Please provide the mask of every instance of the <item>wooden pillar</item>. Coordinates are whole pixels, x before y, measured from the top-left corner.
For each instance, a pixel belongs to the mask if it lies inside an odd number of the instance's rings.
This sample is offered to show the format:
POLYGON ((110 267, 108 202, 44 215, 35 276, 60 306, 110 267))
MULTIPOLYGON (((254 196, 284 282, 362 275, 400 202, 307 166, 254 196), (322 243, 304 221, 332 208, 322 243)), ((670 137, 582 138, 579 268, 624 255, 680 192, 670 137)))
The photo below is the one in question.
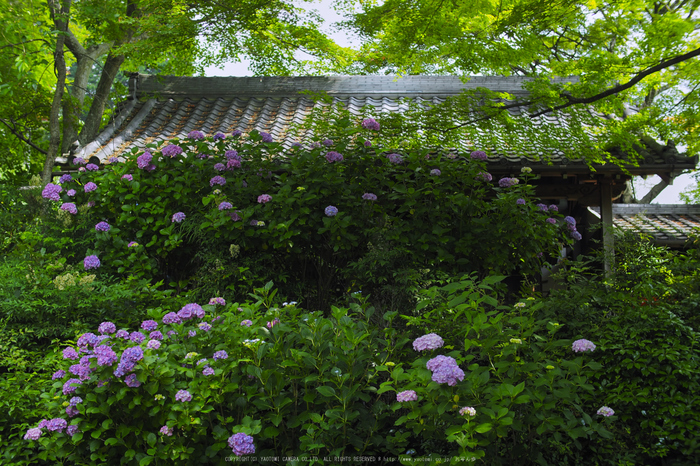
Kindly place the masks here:
POLYGON ((604 252, 605 256, 604 263, 604 267, 606 278, 611 276, 614 265, 614 246, 613 223, 612 194, 612 180, 603 179, 599 181, 600 185, 600 193, 601 197, 600 201, 601 209, 600 208, 602 227, 604 252))

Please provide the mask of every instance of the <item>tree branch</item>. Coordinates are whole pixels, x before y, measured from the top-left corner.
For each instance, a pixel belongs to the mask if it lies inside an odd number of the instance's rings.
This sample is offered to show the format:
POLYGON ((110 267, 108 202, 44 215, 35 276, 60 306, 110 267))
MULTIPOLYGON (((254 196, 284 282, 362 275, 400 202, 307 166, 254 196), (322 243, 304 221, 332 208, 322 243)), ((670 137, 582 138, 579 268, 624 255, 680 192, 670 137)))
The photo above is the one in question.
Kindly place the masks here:
POLYGON ((569 102, 555 107, 549 108, 530 114, 530 117, 533 118, 572 106, 578 104, 589 104, 626 90, 632 87, 648 76, 669 67, 700 55, 700 47, 685 54, 674 57, 637 73, 633 78, 626 83, 612 87, 591 97, 581 98, 574 97, 568 94, 559 94, 569 102))
POLYGON ((16 123, 11 118, 10 120, 14 126, 10 126, 5 119, 0 118, 0 122, 4 124, 10 131, 14 135, 19 139, 29 145, 36 150, 41 153, 45 155, 47 154, 47 151, 40 148, 34 144, 34 143, 27 139, 22 135, 15 129, 16 123))

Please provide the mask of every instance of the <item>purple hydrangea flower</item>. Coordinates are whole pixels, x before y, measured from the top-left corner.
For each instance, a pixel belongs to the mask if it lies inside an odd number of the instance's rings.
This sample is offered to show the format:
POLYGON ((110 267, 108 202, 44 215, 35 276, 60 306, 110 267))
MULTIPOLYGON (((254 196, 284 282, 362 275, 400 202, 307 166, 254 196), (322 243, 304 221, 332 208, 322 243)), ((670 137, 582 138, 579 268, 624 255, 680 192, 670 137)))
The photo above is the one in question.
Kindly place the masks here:
POLYGON ((25 434, 24 439, 25 440, 38 440, 41 436, 43 431, 39 428, 30 428, 30 430, 29 428, 25 434))
POLYGON ((242 161, 242 157, 240 156, 236 150, 227 150, 224 154, 226 158, 227 159, 231 159, 235 160, 242 161))
POLYGON ((99 166, 95 164, 91 163, 90 163, 86 165, 86 169, 89 171, 97 171, 99 170, 99 166))
POLYGON ((149 339, 156 340, 162 340, 163 338, 163 336, 161 332, 157 330, 150 332, 149 337, 149 339))
POLYGON ((481 172, 477 174, 477 177, 481 177, 484 181, 489 182, 493 181, 491 180, 493 179, 491 174, 486 172, 481 172))
POLYGON ((213 297, 215 298, 211 298, 208 304, 211 305, 220 305, 225 306, 226 304, 224 298, 218 297, 213 297))
POLYGON ((111 227, 110 226, 107 222, 102 221, 95 225, 95 230, 98 231, 102 231, 106 232, 110 230, 111 227))
POLYGON ((177 335, 178 333, 177 331, 171 330, 167 332, 166 331, 166 336, 169 337, 174 336, 172 335, 177 335))
POLYGON ((103 335, 111 334, 115 332, 116 331, 116 327, 114 323, 110 322, 102 322, 98 327, 98 332, 103 335))
POLYGON ((325 139, 322 143, 324 146, 329 147, 333 145, 333 140, 329 139, 325 139))
POLYGON ((548 208, 545 204, 541 203, 540 203, 535 206, 537 207, 539 211, 546 212, 548 212, 548 208))
POLYGON ((176 395, 175 398, 176 401, 184 402, 188 402, 192 400, 192 395, 186 390, 179 390, 176 395))
POLYGON ((65 382, 62 389, 62 394, 67 395, 71 394, 75 392, 78 386, 82 384, 82 382, 80 379, 72 378, 65 382))
POLYGON ((280 323, 280 320, 276 318, 272 320, 274 321, 268 321, 267 324, 266 323, 268 329, 270 329, 274 326, 280 323))
POLYGON ((145 335, 143 333, 136 331, 132 332, 131 332, 129 337, 130 341, 140 344, 142 342, 146 339, 145 335))
POLYGON ((195 316, 200 319, 204 317, 205 313, 201 306, 196 303, 188 303, 178 312, 178 316, 183 320, 187 320, 195 316))
POLYGON ((209 366, 205 366, 202 372, 203 374, 203 375, 207 376, 214 375, 215 371, 214 369, 209 366))
POLYGON ((516 204, 519 205, 525 205, 526 203, 525 199, 519 198, 518 200, 517 198, 516 204))
POLYGON ((444 343, 443 339, 435 333, 430 333, 416 339, 413 343, 414 350, 416 351, 433 350, 442 347, 444 343))
POLYGON ((128 243, 127 247, 130 248, 138 246, 138 243, 134 241, 132 241, 128 243))
POLYGON ((455 359, 451 357, 440 355, 428 361, 426 367, 433 372, 432 376, 432 380, 441 383, 446 383, 450 386, 456 385, 457 381, 460 381, 464 379, 464 373, 458 366, 455 359))
POLYGON ((239 221, 242 219, 239 215, 238 212, 240 211, 236 211, 228 214, 231 219, 235 222, 235 221, 239 221))
POLYGON ((297 148, 301 148, 303 147, 301 143, 299 142, 294 142, 291 147, 295 149, 297 148))
POLYGON ((333 216, 337 215, 338 211, 338 209, 334 206, 327 206, 324 210, 325 215, 330 217, 333 216))
POLYGON ((158 325, 158 323, 154 320, 147 320, 142 322, 141 327, 144 330, 149 331, 149 332, 157 329, 158 325))
POLYGON ((472 407, 464 407, 459 410, 459 414, 463 416, 468 415, 471 417, 477 416, 476 415, 476 410, 472 407))
POLYGON ((251 326, 253 322, 251 321, 252 320, 246 319, 241 322, 241 326, 251 327, 249 326, 251 326))
POLYGON ((438 169, 432 169, 430 172, 431 175, 437 176, 441 175, 441 171, 438 169))
POLYGON ((216 360, 223 359, 227 359, 228 357, 228 355, 226 351, 222 350, 215 352, 212 357, 212 359, 216 360))
POLYGON ((89 207, 93 207, 95 206, 95 202, 93 201, 88 201, 87 206, 89 207))
POLYGON ((188 337, 193 338, 191 337, 195 337, 197 332, 195 330, 192 330, 188 331, 188 337))
POLYGON ((243 133, 239 130, 235 130, 231 133, 233 137, 240 137, 242 134, 243 133))
POLYGON ((267 143, 273 142, 273 140, 272 136, 268 133, 264 132, 260 132, 260 136, 262 137, 262 142, 267 143))
POLYGON ((219 204, 218 209, 221 211, 225 210, 229 210, 233 207, 231 203, 224 201, 219 204))
POLYGON ((105 345, 101 345, 96 347, 94 352, 97 357, 97 364, 100 366, 112 366, 117 360, 117 356, 113 349, 105 345))
POLYGON ((343 156, 339 153, 335 151, 329 151, 325 156, 326 160, 330 163, 339 162, 343 161, 343 156))
POLYGON ((144 152, 141 156, 137 157, 137 164, 138 168, 143 169, 147 168, 151 162, 153 157, 151 153, 149 152, 144 152))
POLYGON ((114 376, 121 377, 131 372, 135 369, 137 362, 143 359, 143 351, 140 346, 133 346, 135 347, 130 347, 124 350, 117 368, 114 372, 114 376))
POLYGON ((75 435, 78 431, 78 425, 68 425, 66 429, 66 434, 70 436, 71 436, 75 435))
POLYGON ((227 170, 232 171, 236 168, 240 168, 241 166, 241 161, 236 159, 228 159, 227 161, 226 168, 227 170))
POLYGON ((164 316, 162 320, 164 324, 178 324, 182 322, 181 318, 177 314, 173 312, 169 312, 164 316))
POLYGON ((127 386, 133 388, 138 388, 141 384, 141 382, 137 380, 137 375, 132 373, 126 376, 124 381, 127 386))
POLYGON ((558 212, 558 206, 553 204, 548 206, 548 210, 552 212, 558 212))
POLYGON ((79 167, 78 171, 81 173, 85 172, 86 171, 84 167, 79 167))
POLYGON ((61 205, 60 209, 68 212, 74 215, 78 213, 77 206, 73 203, 65 203, 61 205))
POLYGON ((574 240, 579 241, 582 239, 582 235, 577 231, 574 231, 570 233, 570 235, 574 240))
POLYGON ((147 347, 148 349, 157 350, 160 348, 161 344, 161 342, 155 339, 152 339, 147 343, 147 347))
POLYGON ((605 405, 598 410, 596 414, 601 415, 607 417, 613 416, 615 414, 613 410, 605 405))
POLYGON ((118 157, 114 156, 108 158, 108 163, 111 164, 119 163, 119 161, 118 157))
POLYGON ((387 157, 391 163, 395 164, 399 164, 403 163, 403 158, 402 156, 398 154, 392 153, 393 154, 389 154, 385 157, 387 157))
POLYGON ((169 427, 166 425, 165 425, 161 427, 160 432, 163 435, 172 436, 173 434, 173 429, 169 427))
POLYGON ((472 159, 479 160, 483 160, 481 161, 487 160, 488 157, 487 154, 483 151, 478 150, 476 151, 471 152, 470 156, 472 159))
POLYGON ((595 351, 596 345, 590 341, 585 339, 580 339, 575 341, 572 345, 572 350, 575 352, 590 352, 595 351))
POLYGON ((129 339, 129 332, 125 330, 121 329, 117 331, 115 336, 118 338, 125 339, 129 339))
POLYGON ((269 202, 273 199, 272 198, 270 195, 266 194, 261 194, 263 195, 258 196, 257 201, 259 203, 260 203, 264 204, 269 202))
POLYGON ((569 216, 566 216, 564 219, 565 222, 570 225, 576 226, 576 221, 573 217, 569 216))
POLYGON ((375 194, 371 193, 365 193, 364 195, 363 193, 362 199, 371 201, 375 201, 377 200, 377 196, 375 194))
POLYGON ((72 176, 69 174, 65 174, 60 177, 59 182, 61 184, 67 183, 71 181, 72 181, 72 176))
POLYGON ((183 212, 178 212, 172 215, 171 222, 176 223, 180 223, 185 220, 186 216, 183 212))
POLYGON ((552 218, 547 218, 546 221, 551 224, 556 225, 556 219, 552 218))
POLYGON ((69 406, 75 407, 79 404, 83 402, 83 399, 80 397, 75 396, 77 397, 72 397, 69 401, 69 406))
POLYGON ((212 327, 209 323, 205 322, 202 322, 198 324, 198 328, 203 331, 208 332, 212 327))
POLYGON ((228 444, 231 449, 232 447, 233 453, 237 456, 241 456, 255 453, 254 441, 253 437, 247 435, 243 433, 238 433, 228 438, 228 444))
POLYGON ((61 418, 54 418, 49 421, 46 427, 48 431, 52 431, 62 432, 67 426, 67 422, 65 419, 61 418))
POLYGON ((361 126, 365 129, 376 131, 380 131, 380 125, 377 121, 372 118, 367 118, 362 121, 361 126))
POLYGON ((85 159, 81 157, 77 157, 73 160, 73 164, 76 165, 83 165, 87 163, 85 159))
POLYGON ((133 175, 129 174, 126 174, 122 176, 121 179, 128 181, 133 181, 133 175))
POLYGON ((398 402, 402 402, 417 401, 417 395, 415 391, 411 390, 408 390, 400 392, 397 395, 397 400, 398 402))
POLYGON ((223 171, 227 168, 226 167, 223 163, 217 163, 214 165, 214 169, 217 171, 223 171))
POLYGON ((220 185, 222 186, 226 184, 226 180, 224 177, 217 175, 218 176, 214 176, 210 181, 210 186, 212 187, 215 185, 220 185))
POLYGON ((215 141, 220 140, 224 140, 226 137, 224 133, 218 132, 215 135, 214 133, 213 140, 215 141))
POLYGON ((199 140, 204 139, 205 137, 204 133, 202 131, 194 130, 190 132, 189 132, 187 136, 187 137, 192 139, 199 140))
POLYGON ((182 153, 183 151, 181 147, 177 145, 172 145, 172 144, 165 147, 161 150, 162 155, 164 156, 171 157, 171 158, 176 156, 182 153))
POLYGON ((368 140, 367 140, 364 142, 364 146, 367 147, 367 148, 372 147, 372 142, 368 140))
POLYGON ((91 256, 87 256, 84 260, 84 269, 87 270, 98 268, 102 265, 99 259, 96 255, 89 255, 91 256))
POLYGON ((501 188, 505 188, 513 186, 519 183, 519 179, 515 178, 504 177, 499 180, 499 185, 501 188))
POLYGON ((94 191, 97 189, 97 185, 93 182, 88 182, 84 187, 84 192, 87 193, 94 191))
POLYGON ((60 201, 59 193, 62 192, 62 187, 52 183, 48 183, 41 193, 43 198, 55 201, 60 201))
POLYGON ((71 189, 66 192, 67 196, 72 197, 76 195, 76 191, 75 189, 71 189))
POLYGON ((66 373, 64 370, 57 370, 52 376, 52 380, 56 380, 61 379, 64 377, 65 377, 66 373))

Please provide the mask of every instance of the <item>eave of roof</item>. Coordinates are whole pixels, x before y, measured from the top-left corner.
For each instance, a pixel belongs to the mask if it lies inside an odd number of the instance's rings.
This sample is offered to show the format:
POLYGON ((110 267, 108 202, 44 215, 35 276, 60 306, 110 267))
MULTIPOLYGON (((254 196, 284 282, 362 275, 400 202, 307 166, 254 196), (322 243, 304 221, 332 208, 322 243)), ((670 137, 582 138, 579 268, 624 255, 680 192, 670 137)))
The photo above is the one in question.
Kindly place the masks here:
MULTIPOLYGON (((485 87, 493 91, 521 95, 526 94, 523 85, 528 79, 517 77, 473 77, 465 83, 455 76, 343 76, 321 77, 165 77, 135 74, 130 79, 131 97, 95 141, 81 148, 75 156, 96 157, 101 160, 122 155, 134 146, 142 148, 147 144, 176 137, 183 138, 192 130, 200 130, 209 135, 219 132, 229 133, 236 129, 245 133, 255 130, 268 132, 287 149, 299 138, 289 133, 290 125, 302 123, 315 107, 330 105, 312 98, 306 93, 326 93, 334 103, 342 103, 353 115, 363 116, 363 107, 372 107, 378 113, 404 112, 408 107, 405 98, 418 104, 437 104, 467 89, 485 87)), ((624 172, 615 164, 595 164, 591 166, 583 159, 569 159, 561 153, 548 154, 550 161, 544 162, 535 153, 525 154, 502 154, 488 158, 489 169, 496 173, 513 173, 523 166, 530 166, 534 173, 546 176, 578 175, 595 173, 599 176, 618 176, 624 172)), ((674 176, 697 165, 698 157, 684 157, 671 145, 656 145, 644 149, 642 162, 637 166, 629 165, 625 168, 632 175, 660 174, 674 176)), ((540 116, 541 124, 562 125, 554 115, 540 116)), ((467 155, 471 148, 444 149, 457 155, 467 155)), ((509 111, 515 114, 522 110, 516 108, 509 111)), ((313 135, 307 135, 303 139, 310 139, 313 135)), ((570 78, 559 81, 574 81, 570 78)))

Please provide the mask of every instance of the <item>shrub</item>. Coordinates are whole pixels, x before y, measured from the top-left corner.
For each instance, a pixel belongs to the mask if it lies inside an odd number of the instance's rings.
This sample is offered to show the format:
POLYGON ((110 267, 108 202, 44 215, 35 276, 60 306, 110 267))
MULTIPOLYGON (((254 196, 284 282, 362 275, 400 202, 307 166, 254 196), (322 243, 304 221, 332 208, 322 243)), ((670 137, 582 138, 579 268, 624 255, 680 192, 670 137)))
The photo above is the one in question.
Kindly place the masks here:
MULTIPOLYGON (((174 139, 163 145, 149 144, 145 153, 134 149, 125 162, 108 164, 102 171, 79 173, 62 185, 61 203, 69 200, 80 206, 75 217, 67 213, 72 228, 95 240, 81 253, 82 258, 95 255, 100 261, 99 273, 132 274, 182 288, 207 287, 208 269, 224 267, 229 281, 220 292, 244 294, 250 290, 250 273, 259 284, 274 278, 285 294, 298 293, 311 308, 325 308, 355 281, 357 286, 371 293, 375 282, 372 271, 387 265, 385 258, 373 252, 379 246, 399 252, 403 270, 427 270, 429 280, 439 275, 477 271, 483 276, 493 273, 526 273, 538 271, 543 260, 538 253, 557 253, 560 243, 568 241, 567 228, 536 208, 532 187, 513 178, 507 183, 488 182, 482 175, 486 163, 481 159, 445 157, 424 151, 406 151, 390 160, 377 140, 372 149, 356 145, 357 138, 368 132, 346 114, 338 114, 328 136, 334 150, 319 144, 285 153, 277 142, 267 142, 254 130, 250 137, 174 139), (69 199, 66 193, 72 187, 77 193, 69 199), (229 254, 233 247, 238 252, 235 258, 229 254), (441 176, 429 174, 439 168, 441 176), (111 227, 106 232, 102 221, 111 227)), ((382 279, 388 284, 394 283, 393 270, 382 279)))
MULTIPOLYGON (((152 310, 142 328, 152 329, 157 321, 156 344, 122 328, 105 339, 89 333, 78 340, 78 351, 64 350, 65 373, 44 396, 55 420, 31 427, 17 456, 20 465, 42 460, 110 464, 124 459, 136 462, 220 463, 222 457, 250 450, 249 436, 253 436, 255 456, 300 456, 315 464, 329 464, 323 456, 405 456, 407 445, 422 457, 454 455, 456 459, 513 457, 520 451, 537 456, 532 439, 569 437, 575 439, 608 434, 592 413, 581 409, 581 396, 594 391, 588 380, 599 365, 587 354, 572 354, 572 342, 552 338, 560 326, 533 318, 540 304, 528 300, 515 307, 499 307, 489 288, 500 280, 496 278, 481 283, 468 279, 428 291, 423 305, 409 321, 420 337, 426 327, 442 332, 442 346, 436 335, 419 339, 415 349, 409 344, 413 338, 399 334, 393 326, 396 313, 386 313, 382 330, 368 323, 374 308, 354 304, 347 308, 333 307, 329 318, 318 312, 305 313, 292 304, 276 307, 271 283, 256 291, 255 302, 200 306, 193 303, 171 312, 152 310), (446 315, 441 326, 436 316, 446 315)), ((106 323, 99 328, 106 333, 117 329, 106 323)), ((599 417, 606 423, 614 422, 614 417, 599 417)))

